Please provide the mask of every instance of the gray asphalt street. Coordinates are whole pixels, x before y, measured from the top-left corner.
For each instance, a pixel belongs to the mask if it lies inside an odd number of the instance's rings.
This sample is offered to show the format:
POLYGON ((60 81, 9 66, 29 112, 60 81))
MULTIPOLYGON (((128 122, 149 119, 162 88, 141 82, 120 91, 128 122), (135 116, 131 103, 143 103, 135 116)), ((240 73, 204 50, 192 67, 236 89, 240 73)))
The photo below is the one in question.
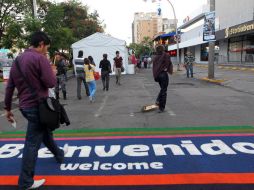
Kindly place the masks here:
MULTIPOLYGON (((90 104, 83 87, 83 98, 79 101, 76 96, 76 79, 70 79, 67 84, 68 96, 68 101, 61 100, 65 105, 71 121, 71 126, 61 128, 61 129, 104 128, 145 128, 168 127, 219 126, 223 126, 254 125, 254 103, 253 99, 254 95, 224 86, 213 84, 193 78, 186 79, 184 71, 176 73, 170 77, 170 84, 168 90, 168 97, 167 101, 166 112, 162 113, 158 113, 155 111, 147 113, 141 113, 141 106, 154 103, 159 90, 159 85, 153 81, 151 69, 141 70, 137 75, 126 75, 122 77, 122 86, 117 86, 113 75, 110 80, 110 89, 107 93, 103 91, 101 81, 97 81, 97 86, 96 101, 90 104)), ((1 131, 13 131, 17 130, 22 131, 26 129, 26 123, 17 108, 14 112, 17 123, 17 128, 15 129, 8 123, 1 112, 0 120, 1 126, 1 131)))

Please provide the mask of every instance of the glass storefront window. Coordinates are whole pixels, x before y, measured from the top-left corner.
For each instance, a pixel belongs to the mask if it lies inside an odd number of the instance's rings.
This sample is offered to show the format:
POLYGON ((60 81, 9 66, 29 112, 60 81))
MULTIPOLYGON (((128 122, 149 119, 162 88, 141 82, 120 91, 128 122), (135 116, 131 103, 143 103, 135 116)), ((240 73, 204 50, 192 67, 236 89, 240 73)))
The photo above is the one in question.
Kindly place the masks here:
POLYGON ((229 62, 241 62, 241 58, 242 46, 242 41, 238 42, 233 42, 229 43, 229 62))
POLYGON ((242 62, 250 63, 254 63, 254 35, 250 35, 248 36, 247 36, 245 41, 243 41, 243 47, 242 62))
POLYGON ((247 36, 231 38, 229 41, 228 54, 228 56, 229 62, 248 63, 254 63, 254 35, 247 35, 247 36))

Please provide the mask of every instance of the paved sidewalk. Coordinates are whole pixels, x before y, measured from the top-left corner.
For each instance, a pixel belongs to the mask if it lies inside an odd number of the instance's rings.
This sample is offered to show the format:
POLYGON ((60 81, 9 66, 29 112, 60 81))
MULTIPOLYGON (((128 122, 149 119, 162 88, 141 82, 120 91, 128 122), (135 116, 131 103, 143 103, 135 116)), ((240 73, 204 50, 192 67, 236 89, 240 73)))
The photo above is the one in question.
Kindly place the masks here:
MULTIPOLYGON (((231 88, 238 91, 245 92, 250 94, 254 94, 254 69, 252 68, 246 69, 248 68, 233 67, 215 66, 215 78, 211 80, 207 78, 208 74, 208 72, 207 65, 195 65, 194 68, 194 76, 195 78, 209 82, 215 83, 223 86, 231 88)), ((0 105, 3 103, 6 84, 6 82, 0 82, 0 105)), ((177 71, 177 73, 184 75, 186 70, 182 67, 182 71, 177 71)), ((70 72, 69 77, 73 76, 70 72)))
MULTIPOLYGON (((198 65, 198 64, 194 66, 194 77, 201 80, 213 83, 220 85, 239 91, 248 93, 254 95, 254 69, 252 68, 231 67, 221 66, 215 66, 215 78, 213 79, 208 79, 208 70, 207 65, 198 65)), ((182 69, 181 74, 185 74, 185 69, 182 69)))

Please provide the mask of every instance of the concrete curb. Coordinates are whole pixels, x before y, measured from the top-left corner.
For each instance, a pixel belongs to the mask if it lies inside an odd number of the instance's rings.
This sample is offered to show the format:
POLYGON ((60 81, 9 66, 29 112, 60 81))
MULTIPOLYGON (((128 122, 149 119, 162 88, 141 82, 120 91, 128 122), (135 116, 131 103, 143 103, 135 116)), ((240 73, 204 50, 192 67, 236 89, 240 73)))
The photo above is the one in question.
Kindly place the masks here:
MULTIPOLYGON (((228 70, 239 71, 249 71, 254 72, 254 68, 239 67, 227 66, 216 66, 217 68, 222 69, 228 70)), ((196 64, 194 65, 201 68, 208 68, 208 65, 196 64)))
POLYGON ((223 85, 221 84, 227 80, 221 79, 210 79, 206 77, 198 79, 200 80, 212 83, 220 85, 223 85))

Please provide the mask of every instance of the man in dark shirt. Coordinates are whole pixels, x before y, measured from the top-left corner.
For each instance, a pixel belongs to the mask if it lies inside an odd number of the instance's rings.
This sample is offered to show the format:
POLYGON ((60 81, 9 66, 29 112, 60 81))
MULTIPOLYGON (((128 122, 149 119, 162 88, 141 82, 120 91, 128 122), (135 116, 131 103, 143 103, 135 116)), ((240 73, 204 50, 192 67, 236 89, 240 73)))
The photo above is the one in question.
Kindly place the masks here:
POLYGON ((116 57, 114 59, 114 67, 116 79, 116 84, 121 85, 120 81, 121 77, 121 69, 123 66, 123 60, 121 56, 120 55, 119 51, 116 51, 116 57))
POLYGON ((66 70, 65 66, 66 67, 64 58, 62 54, 61 53, 57 53, 56 58, 57 77, 57 84, 55 88, 56 98, 57 99, 59 99, 59 94, 60 88, 61 88, 63 95, 64 100, 66 100, 67 96, 66 85, 66 79, 65 75, 66 71, 65 68, 66 70))
POLYGON ((109 75, 111 72, 111 64, 107 59, 107 54, 103 54, 103 60, 101 60, 99 67, 100 69, 101 67, 101 74, 103 86, 103 91, 106 91, 104 90, 108 91, 109 87, 109 75))
POLYGON ((28 121, 25 143, 23 151, 21 170, 19 178, 18 185, 20 190, 32 189, 36 189, 45 183, 45 179, 37 180, 33 179, 35 170, 35 166, 38 154, 38 150, 43 142, 47 148, 51 151, 58 163, 63 162, 64 156, 67 152, 68 147, 67 143, 64 147, 64 150, 61 150, 54 141, 52 132, 48 130, 39 123, 39 114, 38 105, 40 99, 48 96, 48 88, 53 88, 56 84, 56 78, 51 68, 49 61, 45 55, 50 44, 50 40, 46 34, 42 32, 35 32, 31 38, 31 47, 18 57, 17 60, 20 67, 21 71, 30 83, 31 86, 35 89, 37 96, 31 90, 17 67, 16 61, 11 68, 10 75, 6 89, 5 98, 5 102, 6 116, 9 122, 14 122, 13 115, 11 111, 12 98, 15 87, 18 91, 19 103, 19 107, 23 115, 28 121))
POLYGON ((169 81, 168 73, 171 74, 173 73, 173 66, 169 55, 164 52, 165 51, 164 46, 160 45, 156 47, 156 54, 153 58, 153 72, 154 80, 159 83, 161 89, 157 97, 156 102, 156 103, 159 107, 159 113, 164 112, 167 98, 167 89, 169 81))

